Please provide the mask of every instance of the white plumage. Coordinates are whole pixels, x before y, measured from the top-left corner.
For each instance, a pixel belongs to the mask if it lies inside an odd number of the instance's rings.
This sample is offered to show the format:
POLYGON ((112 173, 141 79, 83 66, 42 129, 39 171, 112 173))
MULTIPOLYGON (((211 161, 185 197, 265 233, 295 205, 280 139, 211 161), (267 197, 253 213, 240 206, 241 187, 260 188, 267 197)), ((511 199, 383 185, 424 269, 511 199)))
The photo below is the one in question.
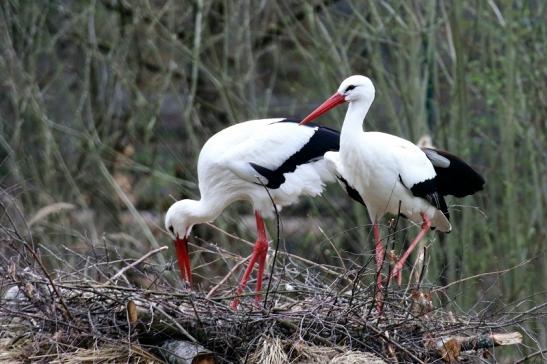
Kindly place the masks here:
MULTIPOLYGON (((285 206, 295 203, 301 195, 316 196, 322 192, 326 182, 335 181, 334 172, 323 158, 325 152, 339 149, 339 133, 327 128, 302 126, 295 121, 283 119, 263 119, 243 122, 229 127, 212 136, 205 144, 200 153, 197 167, 201 200, 179 200, 167 210, 165 224, 175 240, 175 244, 182 276, 190 283, 191 277, 187 247, 187 239, 193 225, 212 221, 230 204, 239 200, 247 200, 251 202, 255 211, 258 235, 248 268, 244 274, 238 290, 238 295, 244 289, 255 262, 259 265, 257 284, 257 292, 261 290, 262 278, 268 245, 262 216, 271 217, 275 214, 270 198, 274 201, 278 210, 285 206)), ((231 306, 236 307, 238 302, 236 298, 231 306)))
MULTIPOLYGON (((306 144, 317 130, 317 127, 303 127, 293 122, 280 122, 285 119, 261 119, 239 123, 224 129, 211 137, 204 145, 198 158, 198 174, 200 194, 203 204, 213 203, 224 207, 237 200, 248 200, 252 202, 254 209, 258 211, 265 217, 273 217, 274 210, 266 190, 260 183, 265 185, 269 182, 253 168, 250 162, 272 170, 277 168, 306 144)), ((321 158, 298 166, 294 172, 285 174, 286 182, 276 189, 272 189, 270 193, 279 211, 284 206, 296 203, 301 195, 316 196, 322 192, 326 182, 332 182, 335 178, 332 170, 328 170, 325 160, 321 158)))
POLYGON ((328 152, 325 157, 348 183, 361 193, 372 221, 378 221, 387 213, 396 215, 400 213, 412 221, 418 224, 422 223, 421 213, 425 213, 431 221, 431 226, 437 228, 441 231, 448 233, 451 229, 451 225, 447 218, 441 210, 422 197, 415 196, 409 188, 421 182, 434 179, 436 175, 435 169, 423 151, 411 142, 395 136, 379 132, 363 132, 356 135, 353 143, 341 147, 340 152, 328 152))
MULTIPOLYGON (((306 124, 343 102, 349 103, 341 132, 339 152, 328 152, 324 157, 333 167, 352 197, 365 204, 373 224, 373 228, 376 244, 376 260, 378 272, 382 267, 384 252, 379 233, 378 222, 386 213, 401 214, 417 224, 422 223, 422 229, 395 266, 391 276, 400 278, 400 272, 407 258, 416 245, 430 228, 435 228, 448 233, 451 229, 447 207, 444 199, 445 195, 465 196, 482 189, 485 180, 463 161, 449 153, 429 148, 420 148, 408 141, 392 135, 378 132, 363 132, 363 121, 374 99, 375 91, 373 84, 367 77, 356 75, 348 78, 342 82, 337 92, 311 113, 301 123, 306 124)), ((378 289, 382 287, 381 275, 378 274, 378 289)))

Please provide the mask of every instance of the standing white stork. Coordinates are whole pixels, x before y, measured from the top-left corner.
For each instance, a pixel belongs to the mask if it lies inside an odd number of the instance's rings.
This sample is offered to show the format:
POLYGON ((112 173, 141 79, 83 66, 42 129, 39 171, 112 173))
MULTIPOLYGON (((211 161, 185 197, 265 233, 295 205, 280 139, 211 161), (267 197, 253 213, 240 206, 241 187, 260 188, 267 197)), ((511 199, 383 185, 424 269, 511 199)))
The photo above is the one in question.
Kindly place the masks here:
POLYGON ((328 99, 305 118, 300 124, 306 124, 343 102, 348 102, 349 105, 341 131, 339 153, 326 152, 325 159, 333 164, 339 177, 352 197, 365 204, 373 224, 378 275, 378 288, 382 289, 382 280, 380 272, 384 258, 384 249, 381 243, 378 222, 385 213, 400 214, 421 226, 421 230, 398 261, 392 271, 390 278, 397 277, 400 284, 400 273, 408 257, 416 245, 424 236, 430 228, 436 228, 443 232, 450 232, 451 226, 444 196, 449 195, 460 197, 472 194, 482 189, 485 182, 483 178, 467 164, 457 157, 444 151, 428 148, 421 149, 409 141, 389 134, 378 132, 363 132, 363 121, 374 99, 375 89, 370 79, 360 75, 354 75, 343 81, 335 94, 328 99))
MULTIPOLYGON (((338 150, 340 134, 334 130, 324 127, 298 125, 299 120, 281 119, 263 119, 243 122, 229 127, 213 135, 205 144, 200 153, 197 167, 201 199, 199 201, 187 199, 175 202, 168 210, 165 219, 165 226, 174 239, 180 271, 183 278, 191 284, 191 270, 187 247, 188 237, 193 226, 197 224, 212 221, 230 204, 239 200, 247 200, 252 203, 255 213, 257 229, 257 237, 250 260, 241 280, 235 296, 239 296, 246 286, 255 263, 258 263, 256 290, 259 301, 268 246, 268 242, 263 217, 274 217, 273 201, 279 211, 282 207, 296 202, 301 195, 317 196, 321 193, 326 182, 335 181, 334 171, 328 169, 329 165, 323 158, 325 152, 338 150)), ((238 304, 238 297, 232 301, 232 307, 236 308, 238 304)))

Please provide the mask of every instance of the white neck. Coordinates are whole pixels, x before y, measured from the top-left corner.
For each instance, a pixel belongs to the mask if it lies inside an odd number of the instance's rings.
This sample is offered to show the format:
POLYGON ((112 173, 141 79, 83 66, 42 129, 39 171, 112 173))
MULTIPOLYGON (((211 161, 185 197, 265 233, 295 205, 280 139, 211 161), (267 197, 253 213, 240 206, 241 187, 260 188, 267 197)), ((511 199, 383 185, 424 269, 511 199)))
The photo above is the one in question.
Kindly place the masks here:
POLYGON ((209 200, 203 198, 199 201, 193 200, 186 200, 193 205, 191 209, 191 213, 189 217, 188 217, 192 225, 197 224, 203 223, 210 222, 217 218, 222 212, 226 206, 223 202, 215 203, 209 200))
POLYGON ((368 111, 372 103, 365 100, 357 100, 349 103, 349 106, 347 111, 345 117, 341 132, 341 141, 343 144, 345 140, 352 139, 355 137, 360 136, 363 131, 363 122, 368 111))

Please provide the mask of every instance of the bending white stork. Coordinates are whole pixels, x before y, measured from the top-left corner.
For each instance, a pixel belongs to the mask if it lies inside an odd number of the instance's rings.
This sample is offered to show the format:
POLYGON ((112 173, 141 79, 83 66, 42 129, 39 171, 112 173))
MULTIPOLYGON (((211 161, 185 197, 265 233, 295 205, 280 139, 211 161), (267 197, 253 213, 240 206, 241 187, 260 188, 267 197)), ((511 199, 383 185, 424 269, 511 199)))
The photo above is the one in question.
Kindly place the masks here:
POLYGON ((340 149, 338 153, 326 152, 325 159, 333 164, 339 178, 345 185, 349 195, 365 205, 372 221, 375 240, 376 261, 378 273, 378 288, 382 289, 382 280, 380 272, 384 258, 384 249, 381 243, 378 222, 385 213, 400 214, 421 226, 421 230, 398 261, 391 273, 390 278, 397 277, 400 284, 400 273, 410 253, 430 228, 436 228, 443 232, 450 232, 451 226, 444 196, 449 195, 460 197, 472 194, 482 189, 485 182, 483 178, 468 165, 457 157, 444 151, 427 148, 421 149, 409 141, 392 135, 379 132, 363 132, 363 121, 374 99, 375 89, 370 79, 359 75, 354 75, 343 81, 337 92, 306 117, 300 124, 306 124, 343 102, 349 102, 340 137, 340 149))
MULTIPOLYGON (((212 221, 230 204, 238 200, 247 200, 252 203, 255 213, 258 236, 247 268, 243 275, 236 293, 236 298, 243 291, 255 264, 258 263, 258 270, 256 288, 258 301, 262 285, 262 281, 268 247, 268 242, 263 217, 274 217, 273 200, 279 210, 284 206, 295 203, 301 195, 315 196, 321 194, 325 183, 335 181, 334 171, 328 169, 328 165, 323 157, 326 152, 338 150, 340 133, 326 127, 298 126, 299 120, 281 119, 263 119, 244 122, 229 127, 212 136, 205 144, 200 153, 197 167, 201 199, 197 201, 188 199, 175 202, 168 210, 165 219, 165 226, 174 239, 181 276, 190 284, 192 277, 187 247, 188 237, 193 226, 197 224, 212 221)), ((238 304, 238 297, 232 303, 232 307, 236 308, 238 304)))

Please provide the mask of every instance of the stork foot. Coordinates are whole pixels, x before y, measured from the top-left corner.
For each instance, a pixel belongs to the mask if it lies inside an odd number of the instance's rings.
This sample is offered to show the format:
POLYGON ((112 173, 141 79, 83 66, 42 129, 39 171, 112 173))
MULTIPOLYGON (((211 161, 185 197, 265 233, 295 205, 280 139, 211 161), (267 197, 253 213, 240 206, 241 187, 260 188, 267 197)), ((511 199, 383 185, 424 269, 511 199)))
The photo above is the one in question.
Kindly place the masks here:
POLYGON ((402 274, 401 274, 403 267, 403 265, 400 260, 395 265, 391 273, 391 278, 395 278, 397 280, 397 284, 400 286, 402 283, 402 274))
POLYGON ((378 315, 381 315, 383 310, 384 297, 382 291, 377 291, 375 297, 376 310, 378 313, 378 315))
POLYGON ((376 309, 380 315, 382 310, 384 297, 383 282, 383 276, 381 272, 377 272, 377 276, 376 289, 375 297, 376 309))

